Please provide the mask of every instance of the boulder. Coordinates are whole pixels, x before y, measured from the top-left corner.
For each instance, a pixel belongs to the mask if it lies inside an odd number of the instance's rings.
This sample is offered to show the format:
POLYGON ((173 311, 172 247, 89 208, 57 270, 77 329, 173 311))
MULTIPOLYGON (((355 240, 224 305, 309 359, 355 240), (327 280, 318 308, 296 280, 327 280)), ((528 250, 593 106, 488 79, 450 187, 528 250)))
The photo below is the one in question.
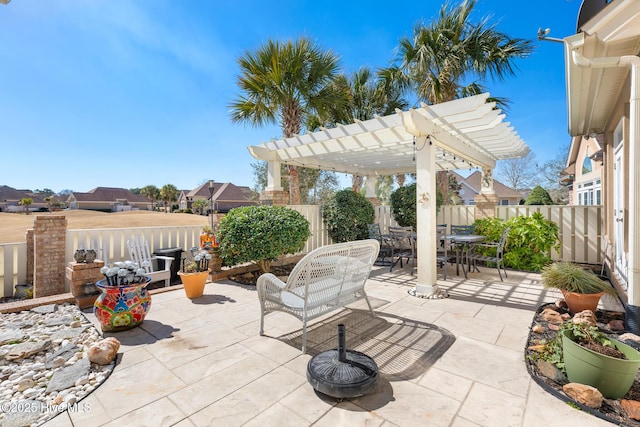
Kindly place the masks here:
POLYGON ((595 314, 590 310, 585 310, 576 314, 571 321, 575 324, 587 324, 591 326, 596 326, 597 320, 595 314))
POLYGON ((100 365, 108 365, 115 359, 118 350, 120 346, 120 342, 114 337, 108 337, 93 344, 87 351, 90 362, 100 365))
POLYGON ((564 322, 559 312, 549 308, 545 308, 540 314, 543 319, 550 323, 557 324, 561 324, 564 322))
POLYGON ((603 400, 603 396, 597 388, 587 385, 576 383, 568 383, 563 386, 563 390, 565 394, 577 402, 591 408, 598 409, 602 404, 603 400))

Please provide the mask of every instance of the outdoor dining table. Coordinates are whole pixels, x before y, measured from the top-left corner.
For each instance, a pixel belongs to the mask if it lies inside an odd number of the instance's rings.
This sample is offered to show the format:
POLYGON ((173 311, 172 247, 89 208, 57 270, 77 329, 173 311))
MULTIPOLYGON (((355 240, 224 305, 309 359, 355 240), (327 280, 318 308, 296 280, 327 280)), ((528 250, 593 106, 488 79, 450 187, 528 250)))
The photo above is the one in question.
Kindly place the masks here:
POLYGON ((473 244, 481 242, 485 240, 487 236, 470 234, 469 235, 455 234, 449 234, 441 237, 441 239, 449 242, 456 247, 456 275, 459 275, 460 253, 462 245, 466 248, 464 256, 466 256, 466 263, 468 268, 466 271, 464 266, 465 262, 462 263, 462 267, 465 278, 467 278, 467 271, 471 267, 468 256, 469 252, 472 248, 473 244))

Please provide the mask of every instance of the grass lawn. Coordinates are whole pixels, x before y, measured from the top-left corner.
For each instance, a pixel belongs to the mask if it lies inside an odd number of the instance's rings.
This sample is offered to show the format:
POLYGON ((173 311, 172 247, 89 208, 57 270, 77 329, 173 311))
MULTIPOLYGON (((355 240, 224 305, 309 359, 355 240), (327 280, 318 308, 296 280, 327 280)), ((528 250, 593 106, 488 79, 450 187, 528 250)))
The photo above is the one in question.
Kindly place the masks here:
POLYGON ((141 211, 118 212, 108 213, 84 210, 74 210, 49 213, 32 213, 28 215, 21 213, 0 213, 0 244, 5 243, 24 242, 27 230, 33 227, 33 220, 38 216, 61 215, 67 217, 67 229, 127 228, 132 227, 197 225, 202 226, 209 224, 209 217, 195 214, 174 213, 166 214, 161 212, 141 211))

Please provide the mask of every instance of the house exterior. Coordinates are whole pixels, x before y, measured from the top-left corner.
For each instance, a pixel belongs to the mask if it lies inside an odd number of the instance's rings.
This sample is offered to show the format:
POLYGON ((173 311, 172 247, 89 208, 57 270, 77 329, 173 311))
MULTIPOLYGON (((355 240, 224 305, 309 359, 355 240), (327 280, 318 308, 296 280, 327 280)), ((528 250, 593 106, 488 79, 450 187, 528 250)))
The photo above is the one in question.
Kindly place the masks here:
MULTIPOLYGON (((213 211, 220 213, 226 213, 233 208, 258 204, 258 201, 252 199, 252 194, 250 188, 245 186, 237 186, 231 183, 223 183, 213 182, 213 211)), ((190 191, 182 190, 178 198, 179 210, 191 209, 194 201, 200 199, 210 201, 211 195, 209 188, 209 182, 207 182, 190 191)), ((209 213, 210 209, 209 207, 205 213, 209 213)))
MULTIPOLYGON (((600 196, 604 211, 603 238, 607 251, 605 264, 626 303, 627 315, 637 326, 631 330, 637 334, 640 316, 640 238, 640 154, 640 25, 640 0, 584 0, 581 7, 576 34, 564 38, 569 134, 575 138, 565 172, 565 178, 573 176, 573 196, 588 202, 591 196, 585 194, 585 183, 592 182, 594 186, 600 176, 600 196), (594 160, 592 172, 583 169, 586 157, 594 160)), ((598 199, 595 190, 592 198, 598 199)))
POLYGON ((29 190, 20 190, 4 185, 0 186, 0 212, 24 212, 24 207, 18 203, 24 198, 32 198, 32 204, 28 207, 29 211, 45 211, 49 208, 45 199, 41 196, 29 190))
POLYGON ((113 212, 133 210, 152 210, 152 202, 143 196, 134 194, 130 191, 123 188, 97 187, 85 193, 76 192, 72 192, 67 199, 67 203, 70 209, 78 209, 93 210, 107 212, 113 212))
MULTIPOLYGON (((449 175, 453 175, 461 187, 459 194, 463 205, 475 205, 476 196, 481 194, 482 185, 481 181, 482 175, 480 171, 475 171, 472 174, 465 178, 456 172, 449 172, 449 175)), ((498 200, 497 204, 502 206, 507 205, 518 205, 523 197, 519 192, 505 185, 494 179, 493 182, 493 188, 498 200)))
POLYGON ((606 179, 604 172, 604 151, 602 145, 602 135, 593 138, 589 137, 579 136, 573 138, 570 146, 566 168, 562 171, 561 182, 569 188, 568 205, 580 205, 584 206, 593 205, 602 205, 602 196, 603 180, 606 179))

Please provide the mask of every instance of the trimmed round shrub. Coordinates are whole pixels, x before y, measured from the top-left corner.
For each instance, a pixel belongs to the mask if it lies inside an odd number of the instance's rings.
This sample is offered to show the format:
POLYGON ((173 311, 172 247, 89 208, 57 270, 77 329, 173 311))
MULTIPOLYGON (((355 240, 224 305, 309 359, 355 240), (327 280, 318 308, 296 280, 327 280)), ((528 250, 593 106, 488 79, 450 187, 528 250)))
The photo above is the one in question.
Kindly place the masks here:
POLYGON ((366 197, 350 189, 346 189, 337 192, 329 201, 322 206, 322 215, 324 224, 327 226, 329 235, 334 242, 338 243, 357 240, 362 240, 368 238, 368 229, 367 225, 373 223, 375 218, 375 212, 372 204, 366 197))
POLYGON ((263 273, 270 272, 271 263, 283 255, 295 253, 301 251, 310 235, 309 223, 305 217, 295 210, 280 206, 249 206, 232 209, 222 219, 219 224, 218 238, 220 255, 226 265, 235 265, 247 262, 252 262, 258 265, 263 273))
POLYGON ((395 221, 402 227, 407 227, 411 226, 415 230, 417 226, 416 209, 416 183, 397 188, 390 196, 390 202, 391 212, 395 221))
POLYGON ((534 188, 526 199, 525 205, 553 205, 554 203, 548 192, 539 185, 534 188))

